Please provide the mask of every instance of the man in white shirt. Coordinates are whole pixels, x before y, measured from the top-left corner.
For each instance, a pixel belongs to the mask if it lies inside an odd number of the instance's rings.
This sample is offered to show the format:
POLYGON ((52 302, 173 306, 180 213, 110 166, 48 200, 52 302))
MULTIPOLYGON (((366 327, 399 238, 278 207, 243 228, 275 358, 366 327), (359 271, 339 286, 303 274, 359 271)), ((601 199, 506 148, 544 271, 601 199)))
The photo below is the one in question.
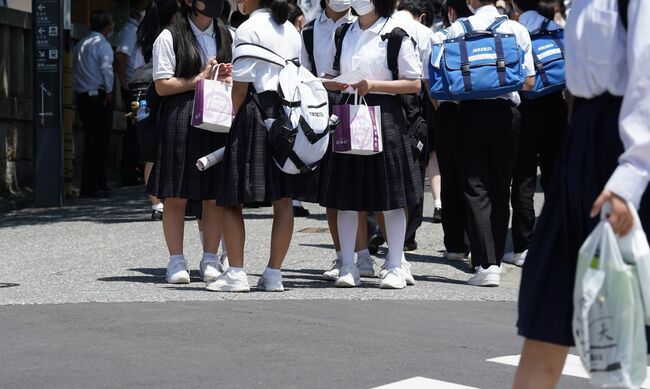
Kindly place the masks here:
MULTIPOLYGON (((118 41, 116 52, 115 68, 121 88, 122 97, 125 107, 126 113, 131 111, 130 104, 132 99, 128 84, 133 78, 137 49, 137 33, 138 27, 149 5, 150 0, 130 0, 130 7, 131 11, 130 18, 122 28, 118 36, 118 41)), ((137 185, 139 182, 138 178, 140 174, 137 171, 139 160, 139 151, 135 127, 131 121, 127 119, 127 126, 122 145, 122 162, 121 164, 123 185, 137 185)))
POLYGON ((105 165, 112 122, 114 73, 113 72, 113 50, 107 39, 113 32, 114 23, 110 14, 105 11, 92 11, 91 16, 91 26, 92 32, 78 42, 73 51, 73 92, 76 97, 76 104, 84 126, 85 136, 85 148, 80 195, 84 197, 95 197, 108 190, 105 172, 105 165))
MULTIPOLYGON (((458 137, 458 154, 465 198, 468 210, 468 228, 472 257, 472 262, 475 267, 475 275, 468 280, 468 284, 479 286, 498 286, 500 282, 500 270, 501 260, 504 254, 509 221, 509 207, 510 173, 515 144, 513 130, 513 117, 512 106, 520 104, 520 97, 516 91, 493 99, 487 99, 463 101, 459 106, 461 121, 458 137)), ((524 53, 524 68, 527 76, 526 88, 532 87, 535 73, 532 56, 530 36, 526 28, 516 22, 507 20, 496 29, 497 33, 514 35, 517 42, 524 53)), ((467 5, 476 10, 474 15, 467 18, 473 30, 485 30, 498 19, 502 17, 495 6, 495 0, 470 0, 467 5)), ((460 21, 456 21, 449 29, 448 40, 465 35, 465 29, 460 21)))

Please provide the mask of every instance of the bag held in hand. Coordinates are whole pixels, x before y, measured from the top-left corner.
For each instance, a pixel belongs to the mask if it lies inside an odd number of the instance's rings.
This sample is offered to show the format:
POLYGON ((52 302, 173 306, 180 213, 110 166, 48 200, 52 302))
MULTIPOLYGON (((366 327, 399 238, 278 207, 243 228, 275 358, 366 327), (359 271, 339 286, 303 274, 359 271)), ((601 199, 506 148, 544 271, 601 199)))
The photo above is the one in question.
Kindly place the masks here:
POLYGON ((334 105, 333 112, 339 119, 339 124, 334 132, 332 148, 333 152, 347 154, 359 155, 364 156, 377 154, 383 151, 381 124, 381 110, 379 106, 368 106, 362 97, 359 103, 358 95, 355 93, 354 104, 334 105))
POLYGON ((211 79, 207 79, 199 80, 196 86, 194 102, 191 125, 198 128, 213 132, 224 133, 228 133, 232 124, 233 116, 232 109, 231 84, 216 80, 221 64, 213 66, 211 79))

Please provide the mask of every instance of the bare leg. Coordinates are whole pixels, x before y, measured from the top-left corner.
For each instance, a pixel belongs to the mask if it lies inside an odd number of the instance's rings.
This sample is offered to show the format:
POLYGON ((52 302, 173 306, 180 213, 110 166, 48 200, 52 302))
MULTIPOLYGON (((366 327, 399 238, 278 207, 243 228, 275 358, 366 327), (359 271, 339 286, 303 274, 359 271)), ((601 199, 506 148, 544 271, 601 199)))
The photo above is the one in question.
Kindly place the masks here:
POLYGON ((430 185, 432 192, 434 202, 439 202, 441 198, 441 182, 440 171, 439 167, 436 153, 432 152, 430 155, 428 167, 428 176, 430 181, 430 185))
POLYGON ((355 251, 357 252, 368 249, 368 233, 367 216, 367 212, 359 212, 357 232, 356 239, 355 247, 355 251))
POLYGON ((222 224, 223 208, 216 205, 214 200, 203 201, 202 208, 203 240, 203 250, 205 253, 216 254, 218 250, 222 234, 222 224))
POLYGON ((274 215, 272 231, 270 259, 267 267, 274 269, 280 269, 288 251, 291 241, 293 233, 294 221, 292 201, 288 198, 284 198, 273 203, 274 215))
POLYGON ((561 375, 562 370, 569 350, 568 347, 527 339, 524 342, 521 359, 516 374, 513 385, 513 389, 550 389, 555 388, 561 375))
POLYGON ((163 214, 163 231, 170 255, 179 255, 183 254, 184 223, 185 211, 187 200, 179 198, 166 198, 164 202, 165 206, 165 211, 163 214))
POLYGON ((326 213, 328 225, 334 246, 337 253, 341 250, 338 232, 337 218, 338 216, 338 210, 330 208, 326 208, 326 213))
POLYGON ((241 205, 229 207, 223 207, 222 212, 223 234, 226 245, 228 249, 228 254, 230 267, 243 268, 244 262, 244 253, 245 229, 241 205))
MULTIPOLYGON (((152 162, 146 162, 145 165, 144 175, 145 185, 146 186, 148 182, 151 172, 152 172, 153 164, 152 162)), ((154 196, 149 195, 152 205, 156 205, 162 202, 156 197, 154 196)))

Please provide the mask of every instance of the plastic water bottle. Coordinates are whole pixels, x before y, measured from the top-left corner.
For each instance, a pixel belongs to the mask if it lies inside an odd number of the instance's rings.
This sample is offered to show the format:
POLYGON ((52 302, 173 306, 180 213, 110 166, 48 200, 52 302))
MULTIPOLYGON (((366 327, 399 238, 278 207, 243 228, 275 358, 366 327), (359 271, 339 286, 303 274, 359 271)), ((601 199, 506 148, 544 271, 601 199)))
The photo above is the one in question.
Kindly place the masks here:
POLYGON ((139 103, 139 107, 136 113, 136 121, 141 121, 149 117, 150 111, 146 100, 141 100, 139 103))

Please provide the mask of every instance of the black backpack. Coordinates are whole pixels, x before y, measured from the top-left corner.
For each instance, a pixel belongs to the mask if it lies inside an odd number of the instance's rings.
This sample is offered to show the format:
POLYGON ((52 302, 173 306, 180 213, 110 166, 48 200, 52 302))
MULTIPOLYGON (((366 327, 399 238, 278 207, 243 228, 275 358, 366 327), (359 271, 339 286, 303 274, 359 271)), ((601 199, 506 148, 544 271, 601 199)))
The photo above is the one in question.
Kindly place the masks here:
POLYGON ((313 20, 307 24, 303 27, 302 34, 303 43, 305 47, 308 56, 308 60, 310 64, 312 74, 317 77, 318 77, 314 56, 314 30, 315 20, 313 20))
MULTIPOLYGON (((422 100, 421 96, 417 94, 408 94, 404 95, 400 95, 401 104, 404 111, 408 128, 408 132, 411 142, 413 157, 418 160, 426 156, 428 150, 426 146, 428 131, 427 123, 422 114, 422 104, 427 102, 422 100)), ((381 39, 387 42, 387 63, 388 67, 391 72, 393 80, 399 80, 398 58, 402 43, 404 38, 409 36, 406 31, 401 28, 397 27, 390 32, 382 35, 381 39)), ((352 23, 348 23, 340 26, 335 33, 335 40, 336 52, 333 67, 335 71, 340 72, 340 64, 343 40, 352 23)), ((417 46, 416 42, 411 38, 412 43, 417 46)))

